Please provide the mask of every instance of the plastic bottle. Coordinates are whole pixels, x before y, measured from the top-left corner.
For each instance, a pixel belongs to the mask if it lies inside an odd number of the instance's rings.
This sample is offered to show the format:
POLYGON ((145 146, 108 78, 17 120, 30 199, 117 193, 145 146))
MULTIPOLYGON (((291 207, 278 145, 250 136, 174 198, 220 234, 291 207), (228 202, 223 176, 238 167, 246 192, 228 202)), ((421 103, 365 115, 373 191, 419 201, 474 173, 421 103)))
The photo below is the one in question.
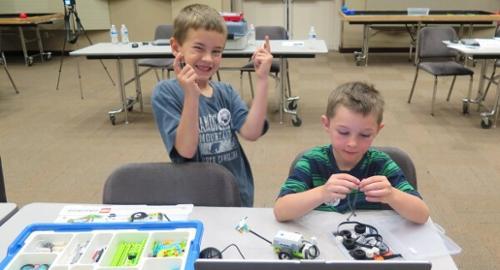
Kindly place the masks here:
POLYGON ((111 43, 116 44, 120 43, 119 42, 118 37, 118 33, 115 25, 111 25, 110 34, 111 39, 111 43))
POLYGON ((248 39, 248 44, 251 45, 255 45, 256 41, 256 35, 255 28, 253 24, 250 24, 249 28, 248 39))
POLYGON ((308 39, 313 40, 315 40, 317 38, 317 34, 316 34, 314 26, 311 26, 308 34, 308 39))
POLYGON ((123 23, 121 26, 121 40, 122 44, 128 44, 129 42, 129 33, 127 28, 123 23))

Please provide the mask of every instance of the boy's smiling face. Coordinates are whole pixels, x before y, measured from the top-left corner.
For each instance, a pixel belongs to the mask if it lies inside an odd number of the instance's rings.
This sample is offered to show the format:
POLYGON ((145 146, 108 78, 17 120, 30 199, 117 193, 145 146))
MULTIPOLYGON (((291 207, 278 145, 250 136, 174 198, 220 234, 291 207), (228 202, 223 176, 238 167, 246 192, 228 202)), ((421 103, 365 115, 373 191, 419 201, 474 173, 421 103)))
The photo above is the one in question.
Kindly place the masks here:
POLYGON ((356 113, 341 105, 336 110, 334 117, 330 119, 324 115, 321 117, 323 126, 326 131, 329 135, 333 148, 333 153, 340 170, 350 170, 360 161, 370 146, 383 125, 377 123, 377 118, 373 113, 366 116, 360 113, 356 113))
POLYGON ((182 61, 193 67, 198 77, 198 82, 201 83, 207 82, 215 74, 219 67, 222 59, 222 53, 225 45, 226 37, 221 33, 214 31, 202 29, 195 29, 190 28, 182 45, 176 40, 172 39, 171 43, 173 53, 176 56, 181 53, 182 57, 182 61))

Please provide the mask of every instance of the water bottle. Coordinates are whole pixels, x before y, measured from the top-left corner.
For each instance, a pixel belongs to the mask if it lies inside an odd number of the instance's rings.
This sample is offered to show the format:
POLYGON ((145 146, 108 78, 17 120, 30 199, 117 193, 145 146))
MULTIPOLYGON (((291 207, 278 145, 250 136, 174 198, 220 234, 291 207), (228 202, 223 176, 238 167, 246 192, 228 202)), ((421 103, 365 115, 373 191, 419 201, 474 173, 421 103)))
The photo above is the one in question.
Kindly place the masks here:
POLYGON ((311 40, 315 40, 317 38, 317 34, 316 34, 314 26, 311 26, 308 34, 308 39, 311 40))
POLYGON ((256 44, 256 35, 255 28, 253 24, 250 24, 249 28, 248 39, 248 44, 252 46, 256 44))
POLYGON ((129 42, 129 35, 127 27, 123 24, 121 26, 121 42, 124 44, 128 44, 129 42))
POLYGON ((116 44, 120 43, 119 42, 118 37, 118 33, 115 25, 111 25, 110 34, 111 39, 111 43, 116 44))

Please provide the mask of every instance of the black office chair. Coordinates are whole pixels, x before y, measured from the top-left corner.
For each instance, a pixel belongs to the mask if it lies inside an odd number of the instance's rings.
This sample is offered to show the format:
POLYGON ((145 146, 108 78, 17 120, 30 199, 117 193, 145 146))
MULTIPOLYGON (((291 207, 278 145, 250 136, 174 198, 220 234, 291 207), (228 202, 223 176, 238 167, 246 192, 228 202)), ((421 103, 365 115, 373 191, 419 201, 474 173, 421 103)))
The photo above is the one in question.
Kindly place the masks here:
MULTIPOLYGON (((287 32, 285 28, 281 26, 256 26, 255 29, 256 40, 264 40, 266 35, 269 36, 269 40, 287 40, 288 36, 287 32)), ((252 79, 251 72, 255 72, 254 64, 252 60, 247 63, 240 70, 240 81, 242 81, 242 77, 244 72, 248 73, 249 80, 252 98, 254 97, 254 92, 252 79)), ((270 72, 275 80, 279 82, 280 63, 280 59, 273 59, 273 62, 271 66, 270 72)), ((287 72, 287 83, 286 85, 289 97, 291 97, 291 91, 289 75, 287 72)), ((286 69, 288 73, 288 60, 285 60, 286 69)))
POLYGON ((434 115, 434 108, 437 85, 437 78, 440 76, 454 76, 447 97, 447 101, 449 101, 454 85, 457 76, 462 76, 466 75, 470 77, 468 94, 468 98, 470 101, 474 72, 470 69, 459 63, 456 60, 457 53, 446 46, 443 41, 447 40, 450 41, 459 40, 455 31, 452 27, 425 27, 420 30, 418 38, 418 46, 417 55, 418 61, 416 67, 416 73, 408 100, 410 104, 418 76, 419 69, 421 69, 433 75, 434 75, 434 84, 431 111, 431 115, 434 115))
POLYGON ((4 179, 2 166, 1 157, 0 158, 0 202, 7 202, 7 198, 6 195, 4 179))
POLYGON ((3 52, 4 51, 0 51, 0 65, 2 65, 10 81, 10 82, 14 89, 17 95, 19 92, 9 71, 7 67, 7 64, 5 56, 3 52))
MULTIPOLYGON (((147 69, 138 75, 141 76, 153 69, 155 73, 157 80, 159 81, 164 78, 164 73, 166 69, 167 73, 167 78, 170 78, 170 73, 173 69, 173 65, 174 59, 170 58, 151 58, 149 59, 138 59, 137 63, 139 67, 146 67, 147 69), (162 74, 161 79, 156 70, 161 69, 162 74)), ((173 25, 160 25, 156 27, 154 38, 155 40, 164 39, 170 39, 173 34, 173 25)))
POLYGON ((154 205, 191 204, 198 206, 242 206, 238 187, 235 179, 231 172, 221 165, 213 163, 188 162, 190 163, 137 163, 127 164, 116 169, 108 178, 104 186, 103 197, 103 204, 143 204, 154 205))
MULTIPOLYGON (((400 167, 408 181, 417 191, 417 181, 416 170, 413 162, 408 154, 402 150, 396 147, 382 146, 384 147, 372 147, 384 152, 389 155, 394 162, 400 167)), ((289 171, 290 176, 293 172, 296 164, 309 149, 299 153, 292 162, 289 171)))
MULTIPOLYGON (((492 83, 493 84, 498 85, 499 82, 500 84, 500 75, 497 75, 496 72, 496 68, 499 67, 500 67, 500 59, 496 59, 493 65, 493 67, 491 75, 486 77, 485 79, 488 80, 488 83, 485 89, 484 96, 484 98, 487 94, 492 83)), ((496 29, 495 33, 495 37, 500 38, 500 24, 499 24, 496 29)))

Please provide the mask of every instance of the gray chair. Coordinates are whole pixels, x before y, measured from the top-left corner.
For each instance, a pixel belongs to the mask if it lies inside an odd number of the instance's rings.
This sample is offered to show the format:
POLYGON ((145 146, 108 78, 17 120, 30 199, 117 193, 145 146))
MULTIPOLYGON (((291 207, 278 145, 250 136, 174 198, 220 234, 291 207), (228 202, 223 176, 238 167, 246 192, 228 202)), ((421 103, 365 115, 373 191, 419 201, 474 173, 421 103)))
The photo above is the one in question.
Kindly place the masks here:
MULTIPOLYGON (((287 40, 288 36, 287 32, 285 28, 281 26, 255 26, 255 35, 257 40, 264 40, 266 35, 269 36, 269 40, 287 40)), ((254 61, 250 61, 240 69, 240 82, 242 79, 243 73, 246 72, 248 73, 249 80, 252 98, 254 97, 254 92, 252 79, 251 72, 255 72, 254 65, 254 61)), ((280 59, 274 59, 271 67, 270 72, 275 80, 279 81, 280 63, 280 59)), ((286 85, 289 97, 291 97, 291 92, 290 81, 288 72, 288 68, 286 68, 287 72, 287 83, 286 85)), ((288 62, 285 58, 285 65, 288 66, 288 62)))
POLYGON ((7 202, 7 200, 5 188, 3 172, 1 160, 1 156, 0 159, 0 203, 3 202, 7 202))
MULTIPOLYGON (((412 160, 408 154, 399 148, 395 147, 383 146, 385 147, 372 147, 384 152, 389 155, 394 162, 400 167, 408 181, 416 190, 417 188, 417 181, 416 170, 412 160)), ((309 151, 309 149, 298 154, 292 162, 291 166, 289 170, 289 176, 293 173, 294 168, 299 159, 302 157, 305 152, 309 151)))
MULTIPOLYGON (((500 67, 500 59, 496 59, 493 65, 492 74, 484 79, 488 80, 488 83, 485 89, 484 96, 486 96, 492 83, 496 85, 499 83, 500 83, 500 75, 497 75, 496 72, 496 68, 499 67, 500 67)), ((499 24, 496 29, 495 33, 495 37, 500 38, 500 24, 499 24)))
POLYGON ((19 92, 16 86, 12 77, 11 76, 7 67, 7 64, 5 56, 3 52, 4 51, 0 51, 0 65, 2 65, 10 81, 10 82, 14 89, 17 95, 19 92))
POLYGON ((210 163, 188 162, 190 163, 133 163, 122 166, 113 171, 106 181, 103 193, 103 204, 133 204, 166 205, 189 203, 198 206, 241 206, 241 201, 236 181, 233 175, 224 167, 218 164, 210 163))
POLYGON ((470 69, 461 64, 456 61, 457 53, 446 46, 443 41, 447 40, 452 41, 459 40, 455 31, 452 27, 425 27, 420 30, 418 38, 416 73, 408 100, 410 104, 418 76, 419 70, 421 69, 433 75, 434 77, 434 84, 432 100, 431 115, 434 115, 434 107, 437 88, 438 77, 443 76, 454 76, 447 96, 447 101, 449 101, 454 85, 457 76, 464 76, 466 75, 470 77, 468 93, 468 99, 470 99, 474 72, 470 69))
MULTIPOLYGON (((170 58, 151 58, 149 59, 138 59, 137 63, 139 67, 144 67, 148 68, 144 71, 140 72, 139 76, 141 76, 153 69, 155 72, 156 77, 158 81, 164 79, 164 75, 165 69, 167 72, 167 78, 170 78, 170 73, 173 69, 173 65, 174 59, 170 58), (156 70, 161 69, 162 74, 161 79, 156 70)), ((162 39, 170 39, 173 34, 173 25, 160 25, 156 27, 154 38, 155 40, 162 39)))

